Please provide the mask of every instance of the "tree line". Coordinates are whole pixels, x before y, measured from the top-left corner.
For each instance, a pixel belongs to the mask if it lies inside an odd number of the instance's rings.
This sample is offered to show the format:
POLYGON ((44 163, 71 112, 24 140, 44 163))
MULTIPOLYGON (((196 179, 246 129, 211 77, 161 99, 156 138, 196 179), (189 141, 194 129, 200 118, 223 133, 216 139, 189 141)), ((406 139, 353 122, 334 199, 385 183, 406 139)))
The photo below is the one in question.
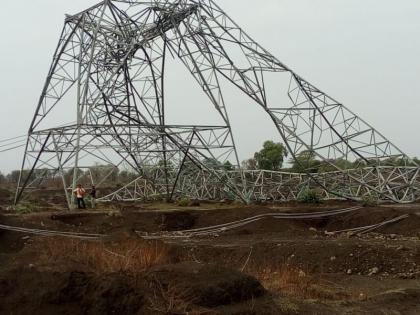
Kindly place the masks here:
MULTIPOLYGON (((251 157, 241 163, 241 168, 247 170, 257 170, 278 171, 298 173, 307 173, 305 172, 318 173, 327 172, 336 170, 335 165, 341 169, 351 169, 369 166, 376 166, 379 162, 371 161, 367 162, 361 159, 350 161, 343 159, 335 159, 328 162, 317 159, 316 154, 312 151, 303 151, 298 154, 295 159, 289 158, 288 163, 288 167, 284 167, 284 163, 289 156, 287 149, 282 143, 276 143, 272 141, 265 141, 262 148, 251 157)), ((132 170, 122 170, 113 165, 103 165, 97 164, 88 170, 78 169, 78 175, 79 181, 88 184, 92 179, 95 183, 100 179, 105 178, 105 182, 114 185, 124 184, 133 180, 141 174, 132 170)), ((41 169, 36 169, 32 175, 32 179, 43 177, 43 183, 47 186, 58 185, 62 185, 62 180, 58 176, 57 170, 41 169)), ((232 171, 236 168, 229 160, 223 163, 211 158, 206 158, 201 162, 207 167, 211 169, 223 169, 227 171, 232 171)), ((411 166, 420 165, 420 161, 417 157, 407 163, 406 159, 396 158, 390 158, 380 162, 381 165, 394 166, 411 166)), ((0 173, 0 185, 15 185, 18 181, 20 174, 20 170, 14 170, 7 174, 0 173)), ((66 183, 70 184, 74 173, 74 169, 70 169, 64 172, 64 176, 66 183)), ((165 168, 176 172, 176 167, 168 160, 165 168)), ((163 166, 164 161, 159 161, 155 167, 149 166, 148 172, 163 166)), ((183 168, 184 170, 197 167, 187 160, 183 168)), ((23 177, 28 174, 23 173, 23 177)))
POLYGON ((343 158, 331 159, 327 162, 322 160, 317 159, 315 152, 309 150, 301 151, 295 158, 291 158, 288 160, 290 167, 283 167, 285 160, 289 155, 289 154, 285 146, 281 143, 276 143, 272 141, 265 141, 261 150, 255 153, 253 157, 242 162, 242 168, 249 170, 257 170, 280 171, 298 173, 304 173, 308 172, 313 173, 319 173, 335 171, 337 169, 334 165, 341 169, 354 169, 366 167, 372 167, 380 165, 385 166, 392 166, 396 167, 401 166, 413 166, 420 165, 420 160, 416 157, 408 161, 402 158, 393 158, 393 157, 379 161, 371 160, 357 159, 354 161, 349 161, 343 158))

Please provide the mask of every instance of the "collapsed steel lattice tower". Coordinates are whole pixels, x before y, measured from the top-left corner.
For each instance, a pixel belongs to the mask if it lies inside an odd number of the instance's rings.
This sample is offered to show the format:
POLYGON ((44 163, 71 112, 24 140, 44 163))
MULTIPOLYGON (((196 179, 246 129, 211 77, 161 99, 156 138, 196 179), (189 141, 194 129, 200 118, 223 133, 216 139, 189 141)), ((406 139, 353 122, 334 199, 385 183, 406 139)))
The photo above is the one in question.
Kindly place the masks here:
POLYGON ((70 189, 78 182, 79 170, 99 161, 117 166, 128 165, 138 173, 138 178, 104 199, 138 199, 142 195, 163 195, 170 199, 176 194, 209 199, 230 196, 246 201, 250 199, 290 199, 295 197, 301 187, 310 184, 322 187, 327 197, 358 198, 373 194, 381 199, 399 202, 409 202, 418 199, 418 166, 380 133, 344 106, 296 74, 253 40, 212 0, 171 0, 128 1, 106 0, 78 14, 67 17, 37 109, 29 130, 27 145, 15 201, 20 200, 25 189, 38 185, 42 180, 44 168, 52 170, 62 179, 67 199, 71 204, 70 189), (240 170, 234 139, 223 95, 223 85, 230 83, 247 95, 269 115, 289 153, 305 170, 304 174, 240 170), (220 115, 222 124, 215 126, 185 125, 167 125, 165 118, 165 66, 168 55, 179 59, 190 72, 220 115), (60 106, 68 106, 64 99, 67 94, 72 101, 71 105, 77 112, 75 122, 58 126, 51 117, 54 111, 60 112, 60 106), (328 172, 314 174, 304 161, 316 158, 329 166, 328 172), (225 161, 234 162, 235 170, 227 170, 222 166, 225 161))

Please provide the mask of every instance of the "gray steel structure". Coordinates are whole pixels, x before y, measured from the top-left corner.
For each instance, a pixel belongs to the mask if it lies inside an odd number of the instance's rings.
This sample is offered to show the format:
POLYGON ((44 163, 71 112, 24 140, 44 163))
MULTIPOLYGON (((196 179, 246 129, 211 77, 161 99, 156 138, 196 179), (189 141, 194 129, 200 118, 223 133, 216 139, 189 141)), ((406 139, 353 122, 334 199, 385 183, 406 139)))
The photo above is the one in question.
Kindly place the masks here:
MULTIPOLYGON (((327 198, 359 199, 367 195, 374 195, 381 199, 397 202, 409 202, 419 199, 419 167, 384 136, 346 107, 299 76, 251 38, 213 0, 151 0, 147 1, 125 0, 105 0, 82 12, 67 17, 30 129, 15 202, 19 202, 25 189, 34 188, 42 182, 42 170, 49 169, 61 178, 69 207, 72 203, 71 192, 80 177, 80 169, 91 167, 93 161, 120 166, 124 164, 138 173, 138 178, 102 200, 135 200, 157 196, 169 199, 182 195, 203 199, 236 198, 246 202, 252 199, 290 200, 296 198, 301 188, 309 185, 321 188, 327 198), (223 93, 223 88, 228 82, 244 93, 269 115, 289 153, 303 170, 300 174, 241 170, 223 93), (184 125, 168 125, 165 118, 165 66, 169 55, 178 58, 189 71, 220 116, 222 123, 216 126, 184 125), (66 95, 70 95, 76 113, 75 122, 59 126, 48 120, 62 106, 66 95), (313 173, 309 165, 313 158, 321 161, 329 172, 313 173), (233 162, 234 170, 226 170, 225 161, 233 162), (71 181, 66 175, 72 172, 71 181)), ((106 179, 106 175, 95 184, 106 179)))

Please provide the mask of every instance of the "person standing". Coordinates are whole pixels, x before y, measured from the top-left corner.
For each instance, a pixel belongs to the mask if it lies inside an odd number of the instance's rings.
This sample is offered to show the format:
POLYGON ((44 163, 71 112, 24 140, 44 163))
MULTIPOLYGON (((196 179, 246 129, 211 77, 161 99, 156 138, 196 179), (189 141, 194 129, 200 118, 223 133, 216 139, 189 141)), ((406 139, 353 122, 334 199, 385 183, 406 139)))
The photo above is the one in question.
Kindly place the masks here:
POLYGON ((86 206, 84 201, 84 197, 86 193, 85 189, 83 188, 81 184, 78 184, 76 189, 74 191, 75 194, 77 199, 77 203, 78 209, 86 209, 86 206))
POLYGON ((91 187, 90 195, 91 199, 91 204, 93 210, 95 207, 96 201, 95 203, 96 197, 96 188, 93 184, 91 187))

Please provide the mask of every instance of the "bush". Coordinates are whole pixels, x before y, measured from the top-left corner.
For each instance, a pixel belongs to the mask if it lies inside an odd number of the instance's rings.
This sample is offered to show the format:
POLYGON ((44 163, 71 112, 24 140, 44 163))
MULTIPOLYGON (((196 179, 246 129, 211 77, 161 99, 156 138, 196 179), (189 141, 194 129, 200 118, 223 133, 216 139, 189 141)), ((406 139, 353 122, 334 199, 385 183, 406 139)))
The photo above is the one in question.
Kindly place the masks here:
POLYGON ((379 204, 379 200, 378 196, 374 195, 364 195, 362 199, 362 205, 365 207, 373 207, 378 205, 379 204))
POLYGON ((117 243, 101 242, 93 242, 57 237, 49 237, 35 242, 34 246, 37 248, 40 255, 37 259, 39 264, 45 264, 53 262, 60 262, 71 261, 75 263, 99 274, 121 272, 137 273, 142 272, 156 265, 167 264, 171 262, 169 247, 163 243, 158 241, 146 241, 134 239, 128 239, 117 243))
POLYGON ((190 204, 190 199, 186 197, 182 197, 184 198, 180 198, 177 202, 177 205, 181 207, 188 207, 190 204))
POLYGON ((84 199, 85 205, 87 209, 91 209, 92 207, 92 201, 91 197, 87 198, 84 199))
POLYGON ((28 202, 23 202, 16 205, 15 208, 16 213, 21 214, 29 214, 38 211, 39 207, 36 205, 32 203, 28 202))
POLYGON ((317 190, 306 187, 300 191, 297 197, 297 201, 301 203, 312 204, 317 204, 321 202, 321 200, 319 192, 317 190))
MULTIPOLYGON (((260 267, 262 266, 253 264, 245 269, 246 273, 253 276, 260 281, 263 286, 271 292, 277 292, 294 298, 303 299, 330 300, 338 300, 343 298, 343 294, 344 293, 338 291, 332 284, 323 280, 319 277, 310 274, 299 267, 286 264, 260 267)), ((295 312, 291 312, 293 315, 295 312)))

